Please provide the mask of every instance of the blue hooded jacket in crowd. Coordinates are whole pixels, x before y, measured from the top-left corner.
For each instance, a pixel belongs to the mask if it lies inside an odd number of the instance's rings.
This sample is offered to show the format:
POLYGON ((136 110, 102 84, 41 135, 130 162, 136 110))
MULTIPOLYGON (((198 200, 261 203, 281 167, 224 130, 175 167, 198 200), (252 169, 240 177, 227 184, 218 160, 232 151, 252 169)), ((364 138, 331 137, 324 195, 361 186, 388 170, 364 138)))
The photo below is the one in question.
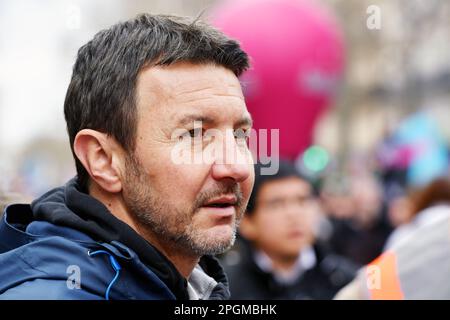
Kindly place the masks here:
MULTIPOLYGON (((72 179, 63 187, 53 189, 29 205, 21 204, 10 205, 6 208, 0 223, 0 299, 150 299, 187 300, 189 297, 186 280, 166 257, 125 223, 114 217, 102 203, 82 191, 76 180, 72 179)), ((204 272, 218 282, 208 299, 229 299, 229 294, 227 278, 216 258, 209 256, 203 256, 199 263, 204 272)))

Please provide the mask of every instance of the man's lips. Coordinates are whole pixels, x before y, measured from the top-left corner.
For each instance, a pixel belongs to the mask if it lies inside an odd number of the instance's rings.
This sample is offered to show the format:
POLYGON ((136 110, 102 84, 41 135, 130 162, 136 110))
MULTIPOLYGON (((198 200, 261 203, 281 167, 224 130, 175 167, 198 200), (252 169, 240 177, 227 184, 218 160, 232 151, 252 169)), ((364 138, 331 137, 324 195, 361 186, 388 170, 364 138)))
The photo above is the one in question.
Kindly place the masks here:
POLYGON ((300 230, 292 230, 288 232, 287 235, 288 238, 300 238, 304 237, 304 232, 303 232, 300 230))
POLYGON ((237 204, 237 200, 236 196, 232 195, 225 195, 208 201, 208 202, 203 205, 205 207, 221 207, 234 206, 237 204))
POLYGON ((201 207, 207 211, 207 212, 214 215, 219 218, 224 218, 232 216, 236 213, 237 198, 233 195, 223 196, 210 200, 201 207))

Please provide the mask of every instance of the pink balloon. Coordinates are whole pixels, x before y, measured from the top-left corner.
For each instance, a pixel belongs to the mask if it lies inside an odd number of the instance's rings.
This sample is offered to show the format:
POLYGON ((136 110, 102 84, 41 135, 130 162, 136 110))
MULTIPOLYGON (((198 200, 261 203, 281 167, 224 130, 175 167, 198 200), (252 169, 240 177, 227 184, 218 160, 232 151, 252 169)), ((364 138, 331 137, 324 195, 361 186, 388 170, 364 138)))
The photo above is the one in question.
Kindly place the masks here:
POLYGON ((315 2, 303 0, 227 0, 213 10, 211 17, 211 23, 233 38, 239 40, 243 48, 250 55, 252 68, 241 77, 248 107, 252 115, 255 129, 280 129, 280 156, 295 159, 312 141, 313 129, 318 118, 331 103, 342 75, 344 63, 344 45, 339 26, 333 15, 315 2))

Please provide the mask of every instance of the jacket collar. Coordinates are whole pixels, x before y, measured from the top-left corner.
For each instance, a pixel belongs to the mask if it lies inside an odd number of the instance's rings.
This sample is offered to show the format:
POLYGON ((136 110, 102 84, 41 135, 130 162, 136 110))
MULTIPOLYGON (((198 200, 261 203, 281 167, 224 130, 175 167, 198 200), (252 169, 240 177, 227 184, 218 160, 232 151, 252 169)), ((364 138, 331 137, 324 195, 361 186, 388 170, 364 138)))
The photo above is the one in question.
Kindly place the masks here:
MULTIPOLYGON (((82 191, 75 178, 69 181, 65 186, 51 190, 31 204, 33 219, 46 221, 58 226, 74 229, 97 241, 106 243, 119 242, 133 250, 147 267, 162 280, 178 299, 189 299, 186 280, 166 257, 125 223, 118 219, 99 201, 82 191)), ((229 298, 228 282, 225 274, 217 259, 211 256, 202 256, 199 264, 204 271, 218 283, 210 295, 210 299, 225 299, 229 298)))

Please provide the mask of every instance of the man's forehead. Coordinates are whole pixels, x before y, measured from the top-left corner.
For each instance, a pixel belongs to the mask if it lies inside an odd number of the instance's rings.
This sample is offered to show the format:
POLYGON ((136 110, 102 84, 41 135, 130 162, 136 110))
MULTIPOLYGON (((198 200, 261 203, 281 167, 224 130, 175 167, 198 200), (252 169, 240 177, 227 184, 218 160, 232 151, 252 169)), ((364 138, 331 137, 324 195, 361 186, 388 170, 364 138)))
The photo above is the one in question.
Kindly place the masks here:
POLYGON ((139 79, 140 87, 152 88, 157 91, 171 97, 182 95, 196 94, 198 92, 219 92, 227 94, 239 96, 243 99, 243 95, 239 81, 232 71, 220 66, 209 64, 196 64, 182 62, 167 66, 156 66, 147 68, 140 73, 139 79))
POLYGON ((220 122, 225 113, 231 115, 230 120, 234 121, 236 125, 251 125, 251 118, 247 110, 239 81, 232 72, 224 68, 211 65, 200 66, 183 65, 175 67, 157 67, 149 68, 140 75, 138 90, 138 96, 139 104, 145 109, 149 108, 156 111, 158 105, 163 108, 167 118, 181 125, 198 120, 206 122, 220 122))

